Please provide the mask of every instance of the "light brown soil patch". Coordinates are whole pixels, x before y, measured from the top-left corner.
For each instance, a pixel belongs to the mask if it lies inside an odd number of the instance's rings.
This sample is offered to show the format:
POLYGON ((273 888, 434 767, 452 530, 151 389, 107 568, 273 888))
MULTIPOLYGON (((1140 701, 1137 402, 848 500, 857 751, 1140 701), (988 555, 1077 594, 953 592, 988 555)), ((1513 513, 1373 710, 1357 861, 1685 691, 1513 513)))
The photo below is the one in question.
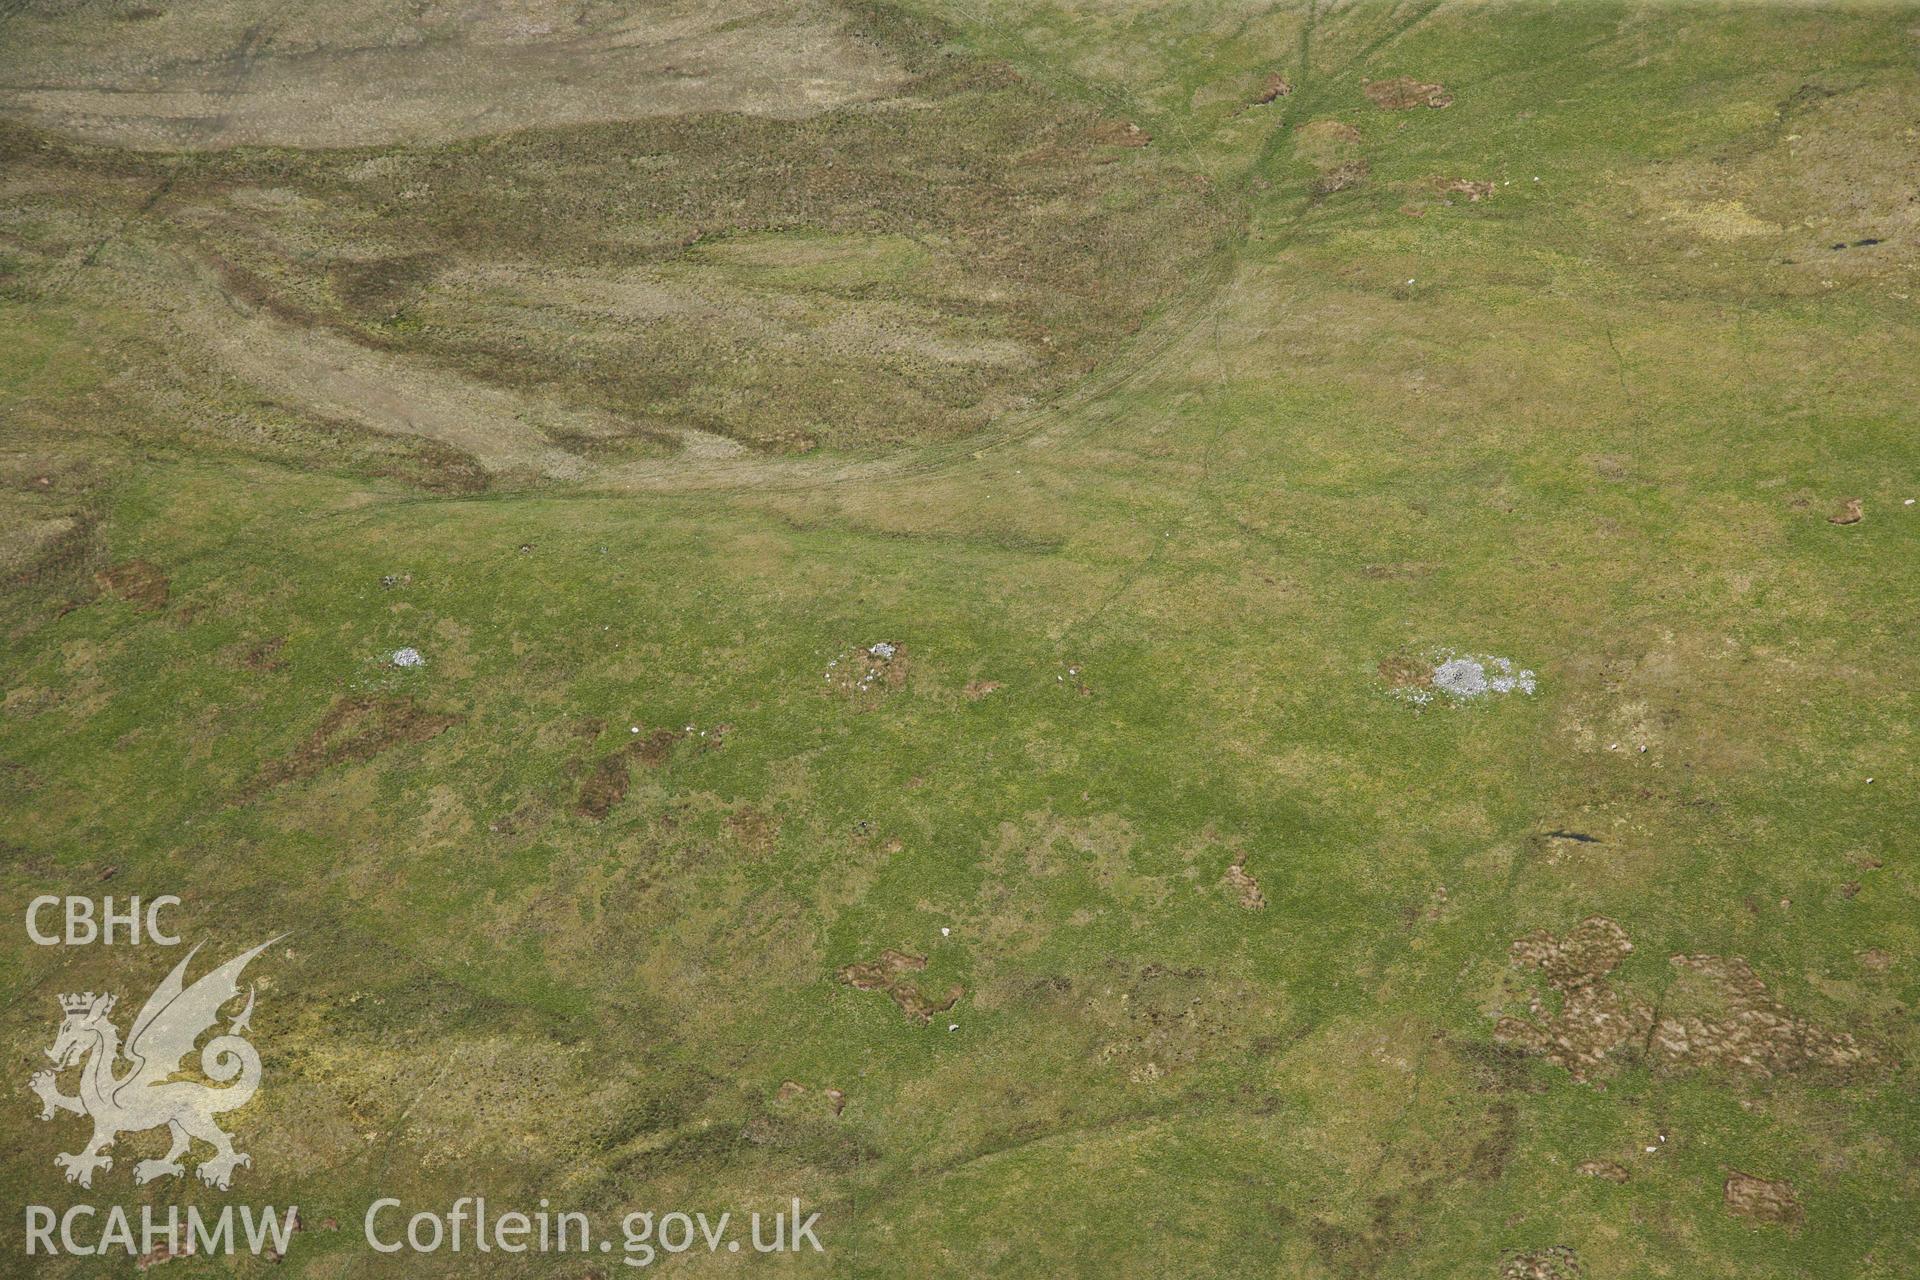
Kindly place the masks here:
POLYGON ((426 712, 413 697, 384 697, 363 696, 336 698, 310 736, 288 756, 267 763, 239 797, 246 801, 284 783, 309 778, 340 764, 369 760, 397 746, 428 741, 464 719, 461 715, 426 712))
POLYGON ((95 581, 101 589, 143 610, 151 611, 163 607, 169 598, 170 586, 168 577, 156 566, 147 560, 136 559, 113 566, 96 574, 95 581))
POLYGON ((270 672, 282 669, 286 666, 286 660, 280 656, 287 638, 283 635, 271 637, 251 647, 242 658, 242 663, 247 669, 259 672, 270 672))
POLYGON ((1100 121, 1091 131, 1092 137, 1096 144, 1136 148, 1148 146, 1152 137, 1133 122, 1109 121, 1100 121))
POLYGON ((630 785, 630 767, 624 751, 616 751, 603 758, 582 784, 576 802, 576 811, 581 815, 597 821, 604 820, 615 806, 624 798, 630 785))
POLYGON ((1403 561, 1401 562, 1373 563, 1363 566, 1362 572, 1365 577, 1374 581, 1409 582, 1421 580, 1430 576, 1434 566, 1425 562, 1403 561))
POLYGON ((1555 940, 1548 931, 1538 930, 1515 942, 1510 950, 1514 963, 1543 969, 1554 988, 1563 990, 1596 982, 1612 971, 1634 949, 1624 929, 1613 920, 1595 916, 1583 922, 1563 940, 1555 940))
POLYGON ((1411 198, 1401 208, 1401 212, 1410 216, 1421 216, 1443 207, 1452 206, 1458 202, 1475 203, 1492 199, 1498 185, 1493 180, 1478 180, 1461 177, 1456 179, 1435 175, 1410 185, 1411 198))
POLYGON ((1368 83, 1364 89, 1365 96, 1378 107, 1387 110, 1405 110, 1423 106, 1435 109, 1444 108, 1452 104, 1453 98, 1440 84, 1419 82, 1410 77, 1398 77, 1393 79, 1368 83))
POLYGON ((1864 516, 1862 500, 1856 498, 1850 498, 1843 501, 1832 515, 1827 517, 1829 523, 1837 525, 1850 525, 1860 523, 1864 516))
MULTIPOLYGON (((810 1092, 807 1086, 795 1080, 789 1079, 783 1081, 776 1091, 774 1100, 778 1104, 791 1104, 796 1100, 805 1096, 810 1092)), ((843 1113, 846 1102, 846 1094, 837 1088, 828 1087, 821 1090, 821 1096, 826 1106, 836 1116, 843 1113)))
POLYGON ((933 1014, 951 1009, 965 992, 957 983, 942 998, 931 997, 907 977, 924 969, 927 963, 925 956, 917 956, 886 948, 877 960, 850 964, 840 969, 835 976, 841 981, 861 991, 879 991, 888 994, 906 1015, 923 1023, 929 1022, 933 1014))
POLYGON ((728 830, 734 839, 744 849, 755 854, 764 854, 772 851, 780 829, 778 820, 748 805, 730 816, 727 821, 728 830))
POLYGON ((1743 958, 1677 954, 1669 959, 1682 976, 1665 1000, 1668 1006, 1695 999, 1705 1008, 1701 1013, 1669 1012, 1655 1025, 1651 1046, 1657 1058, 1704 1067, 1720 1067, 1766 1077, 1812 1069, 1844 1073, 1873 1061, 1872 1055, 1849 1034, 1828 1031, 1792 1014, 1777 1001, 1743 958))
POLYGON ((576 801, 576 812, 597 821, 604 820, 627 794, 631 781, 630 761, 636 760, 648 769, 657 768, 665 763, 675 742, 685 736, 682 732, 663 728, 633 740, 603 757, 583 783, 576 801))
POLYGON ((420 437, 403 441, 403 451, 393 458, 370 467, 374 474, 435 493, 468 494, 483 492, 491 485, 488 472, 474 456, 444 442, 426 437, 420 437))
POLYGON ((1370 171, 1369 163, 1363 158, 1356 158, 1322 171, 1313 184, 1313 192, 1323 195, 1330 194, 1359 185, 1367 176, 1370 171))
POLYGON ((1322 119, 1303 124, 1293 135, 1294 157, 1311 165, 1318 172, 1311 188, 1315 193, 1325 195, 1357 185, 1370 172, 1366 159, 1359 154, 1360 132, 1353 126, 1340 120, 1322 119))
POLYGON ((1294 142, 1296 153, 1304 155, 1308 158, 1330 146, 1341 145, 1357 145, 1361 140, 1360 131, 1352 124, 1334 119, 1317 119, 1303 124, 1295 131, 1294 142))
POLYGON ((1518 967, 1540 969, 1561 1002, 1554 1011, 1536 994, 1529 998, 1530 1020, 1503 1016, 1494 1029, 1495 1040, 1543 1056, 1583 1082, 1608 1073, 1629 1061, 1645 1061, 1662 1071, 1720 1069, 1762 1077, 1805 1072, 1845 1076, 1878 1064, 1875 1055, 1848 1034, 1828 1031, 1792 1014, 1774 999, 1743 958, 1676 954, 1669 961, 1681 973, 1657 1011, 1648 1001, 1615 991, 1607 977, 1634 948, 1618 923, 1596 916, 1581 923, 1563 941, 1539 930, 1513 943, 1510 961, 1518 967))
POLYGON ((911 665, 905 644, 883 642, 841 654, 830 662, 826 672, 826 682, 831 691, 842 696, 857 698, 863 695, 897 692, 905 686, 911 665))
POLYGON ((1427 687, 1432 683, 1433 665, 1404 655, 1396 655, 1380 661, 1376 669, 1388 686, 1395 689, 1427 687))
POLYGON ((1729 1212, 1752 1221, 1798 1227, 1805 1222, 1804 1209, 1793 1186, 1785 1180, 1770 1180, 1736 1171, 1729 1175, 1724 1184, 1723 1201, 1729 1212))
POLYGON ((1626 1183, 1629 1179, 1629 1173, 1624 1167, 1615 1162, 1602 1160, 1586 1160, 1577 1165, 1577 1172, 1587 1176, 1595 1177, 1616 1183, 1626 1183))
POLYGON ((538 473, 557 479, 580 479, 592 470, 581 458, 558 447, 529 421, 529 411, 563 422, 577 415, 549 410, 550 401, 535 402, 504 388, 404 359, 398 352, 374 350, 329 329, 283 324, 263 311, 246 312, 229 294, 223 307, 207 306, 204 292, 196 290, 183 295, 203 305, 181 309, 177 315, 187 336, 204 341, 210 352, 235 372, 277 398, 312 407, 323 420, 344 421, 351 429, 427 443, 386 469, 391 475, 434 491, 463 493, 485 485, 488 474, 538 473))
POLYGON ((1290 83, 1277 72, 1268 74, 1253 102, 1257 105, 1267 105, 1282 97, 1288 96, 1292 91, 1290 83))
POLYGON ((160 1244, 153 1249, 140 1255, 135 1261, 136 1269, 143 1272, 157 1266, 178 1259, 192 1258, 197 1251, 191 1234, 184 1233, 177 1247, 171 1244, 160 1244))
POLYGON ((21 507, 9 504, 7 517, 0 521, 0 571, 24 585, 47 580, 51 571, 76 569, 88 551, 90 521, 69 514, 32 518, 21 507))
POLYGON ((516 806, 513 810, 488 822, 488 830, 493 833, 512 836, 532 833, 544 826, 550 815, 550 807, 545 797, 529 797, 516 806))
POLYGON ((1240 906, 1245 909, 1264 909, 1267 904, 1257 880, 1244 869, 1249 855, 1244 850, 1236 855, 1223 876, 1224 882, 1236 892, 1240 906))
POLYGON ((649 734, 637 736, 627 747, 628 752, 643 765, 649 768, 656 768, 665 763, 674 743, 685 736, 683 732, 662 728, 649 734))
POLYGON ((1002 682, 976 680, 968 683, 964 688, 963 692, 969 701, 978 701, 1003 687, 1002 682))
POLYGON ((1567 1246, 1558 1245, 1510 1255, 1503 1261, 1499 1274, 1502 1280, 1583 1280, 1588 1273, 1574 1250, 1567 1246))
POLYGON ((1277 1031, 1274 1006, 1267 994, 1242 981, 1227 979, 1199 967, 1176 967, 1150 963, 1136 969, 1117 964, 1099 978, 1076 983, 1048 983, 1059 998, 1061 1017, 1086 1024, 1097 1037, 1096 1061, 1136 1084, 1147 1084, 1176 1075, 1197 1064, 1218 1059, 1222 1053, 1257 1053, 1255 1046, 1273 1044, 1264 1038, 1277 1031))
POLYGON ((1541 1055, 1583 1081, 1610 1068, 1610 1054, 1630 1052, 1645 1043, 1652 1019, 1651 1009, 1644 1002, 1624 1000, 1604 979, 1633 948, 1624 931, 1615 922, 1597 917, 1583 922, 1563 942, 1540 930, 1512 944, 1511 964, 1544 970, 1549 986, 1561 996, 1561 1009, 1551 1013, 1537 995, 1529 998, 1532 1021, 1502 1017, 1494 1029, 1495 1040, 1541 1055))

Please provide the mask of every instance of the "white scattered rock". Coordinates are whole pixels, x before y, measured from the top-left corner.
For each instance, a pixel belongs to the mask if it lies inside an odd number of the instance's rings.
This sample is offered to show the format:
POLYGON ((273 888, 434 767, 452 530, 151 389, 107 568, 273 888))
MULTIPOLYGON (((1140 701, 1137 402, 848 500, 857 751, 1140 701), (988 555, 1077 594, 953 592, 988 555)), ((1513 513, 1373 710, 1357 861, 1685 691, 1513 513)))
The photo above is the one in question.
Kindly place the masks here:
POLYGON ((1523 693, 1530 695, 1536 691, 1536 674, 1531 670, 1518 668, 1505 657, 1459 655, 1447 657, 1436 665, 1432 679, 1435 688, 1457 699, 1470 700, 1493 694, 1523 693))
POLYGON ((955 1032, 959 1029, 959 1024, 949 1024, 948 1028, 947 1028, 950 1033, 955 1032))
POLYGON ((392 666, 402 668, 411 668, 420 667, 425 664, 425 659, 416 648, 404 647, 397 650, 391 655, 390 662, 392 666))
POLYGON ((865 693, 891 682, 889 674, 898 675, 903 668, 894 668, 895 663, 905 663, 904 646, 896 642, 882 640, 866 646, 857 645, 828 660, 822 681, 843 692, 865 693), (835 671, 843 666, 847 669, 835 671))
POLYGON ((945 937, 949 936, 951 931, 949 927, 945 927, 943 926, 940 931, 942 936, 945 937))

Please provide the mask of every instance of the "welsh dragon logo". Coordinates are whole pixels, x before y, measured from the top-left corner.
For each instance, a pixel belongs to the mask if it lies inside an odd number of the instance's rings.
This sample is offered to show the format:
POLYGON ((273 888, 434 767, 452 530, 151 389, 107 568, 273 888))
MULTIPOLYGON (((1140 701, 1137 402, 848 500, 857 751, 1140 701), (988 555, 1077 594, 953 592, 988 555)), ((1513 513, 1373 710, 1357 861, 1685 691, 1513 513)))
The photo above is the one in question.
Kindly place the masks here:
POLYGON ((213 1118, 243 1105, 254 1096, 261 1077, 260 1055, 244 1036, 254 1008, 254 989, 248 987, 245 1006, 200 1052, 199 1072, 215 1084, 175 1077, 202 1034, 220 1021, 220 1010, 239 996, 239 977, 248 963, 280 939, 274 938, 238 956, 187 986, 183 979, 197 944, 151 995, 132 1024, 124 1049, 110 1015, 118 998, 112 994, 70 994, 59 997, 63 1018, 56 1041, 46 1052, 55 1069, 36 1072, 29 1085, 42 1101, 41 1119, 49 1120, 62 1110, 93 1119, 93 1136, 81 1152, 55 1156, 68 1181, 90 1188, 94 1171, 113 1167, 107 1151, 121 1134, 168 1127, 172 1146, 163 1158, 138 1161, 133 1168, 136 1185, 185 1172, 181 1159, 196 1139, 214 1147, 214 1154, 200 1162, 196 1171, 202 1182, 226 1191, 235 1169, 252 1163, 213 1118), (82 1062, 77 1095, 59 1092, 58 1074, 82 1062), (121 1056, 131 1065, 116 1074, 121 1056))

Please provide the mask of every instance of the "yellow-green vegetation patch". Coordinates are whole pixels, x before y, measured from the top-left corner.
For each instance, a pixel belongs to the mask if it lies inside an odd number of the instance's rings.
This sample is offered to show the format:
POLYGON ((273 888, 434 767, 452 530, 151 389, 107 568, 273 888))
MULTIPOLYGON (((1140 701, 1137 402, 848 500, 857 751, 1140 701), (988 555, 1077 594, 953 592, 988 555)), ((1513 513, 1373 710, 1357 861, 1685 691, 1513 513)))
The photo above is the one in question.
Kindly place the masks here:
POLYGON ((853 292, 889 284, 918 284, 924 288, 938 288, 935 248, 905 234, 860 235, 802 232, 744 235, 710 243, 697 243, 689 257, 696 263, 734 267, 745 279, 781 288, 817 289, 832 292, 853 292))

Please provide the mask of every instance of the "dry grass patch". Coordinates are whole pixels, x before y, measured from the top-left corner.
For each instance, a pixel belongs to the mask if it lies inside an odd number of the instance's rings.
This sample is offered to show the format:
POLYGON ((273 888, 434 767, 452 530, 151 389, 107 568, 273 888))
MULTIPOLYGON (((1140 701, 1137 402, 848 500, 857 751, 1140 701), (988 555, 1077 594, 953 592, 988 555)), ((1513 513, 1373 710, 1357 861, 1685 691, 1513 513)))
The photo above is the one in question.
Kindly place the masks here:
POLYGON ((1510 1254, 1502 1262, 1499 1273, 1500 1280, 1586 1280, 1588 1272, 1576 1252, 1570 1246, 1556 1245, 1543 1248, 1510 1254))
POLYGON ((1451 105, 1453 97, 1441 84, 1421 82, 1404 76, 1386 80, 1370 82, 1364 87, 1365 96, 1376 106, 1385 110, 1403 110, 1421 107, 1440 109, 1451 105))
POLYGON ((950 1010, 964 994, 964 988, 955 983, 942 995, 929 995, 909 977, 925 969, 928 960, 923 956, 913 955, 890 948, 882 951, 876 960, 849 964, 836 972, 838 980, 858 990, 885 992, 908 1017, 924 1024, 930 1022, 933 1014, 950 1010))
POLYGON ((1788 1181, 1767 1179, 1734 1170, 1726 1179, 1723 1188, 1723 1201, 1729 1213, 1752 1221, 1797 1227, 1805 1223, 1805 1211, 1795 1188, 1788 1181))
POLYGON ((160 568, 149 561, 136 559, 112 566, 95 574, 96 585, 116 598, 147 611, 157 610, 166 604, 170 591, 170 579, 160 568))
POLYGON ((602 757, 582 783, 575 804, 576 813, 596 821, 603 821, 625 797, 631 784, 631 763, 636 762, 649 769, 658 768, 666 762, 675 743, 685 736, 683 732, 662 728, 647 734, 634 736, 632 740, 602 757))
POLYGON ((1660 1070, 1721 1070, 1763 1078, 1804 1072, 1842 1079, 1879 1066, 1879 1057, 1848 1033, 1830 1031, 1792 1013, 1779 1003, 1743 958, 1681 954, 1669 958, 1678 976, 1658 1004, 1616 989, 1608 977, 1633 949, 1625 930, 1612 920, 1593 916, 1560 940, 1542 929, 1514 942, 1509 956, 1515 966, 1538 969, 1559 998, 1559 1009, 1550 1008, 1537 994, 1529 998, 1530 1018, 1502 1017, 1494 1029, 1495 1040, 1545 1057, 1581 1081, 1592 1081, 1631 1062, 1644 1061, 1660 1070))
POLYGON ((1248 910, 1264 909, 1267 903, 1259 884, 1252 874, 1245 869, 1249 854, 1241 850, 1228 866, 1222 882, 1233 891, 1240 906, 1248 910))
POLYGON ((461 715, 426 711, 412 696, 359 696, 336 698, 311 734, 288 756, 268 762, 242 792, 241 799, 246 801, 285 783, 307 779, 339 765, 370 760, 399 746, 427 742, 462 720, 461 715))

